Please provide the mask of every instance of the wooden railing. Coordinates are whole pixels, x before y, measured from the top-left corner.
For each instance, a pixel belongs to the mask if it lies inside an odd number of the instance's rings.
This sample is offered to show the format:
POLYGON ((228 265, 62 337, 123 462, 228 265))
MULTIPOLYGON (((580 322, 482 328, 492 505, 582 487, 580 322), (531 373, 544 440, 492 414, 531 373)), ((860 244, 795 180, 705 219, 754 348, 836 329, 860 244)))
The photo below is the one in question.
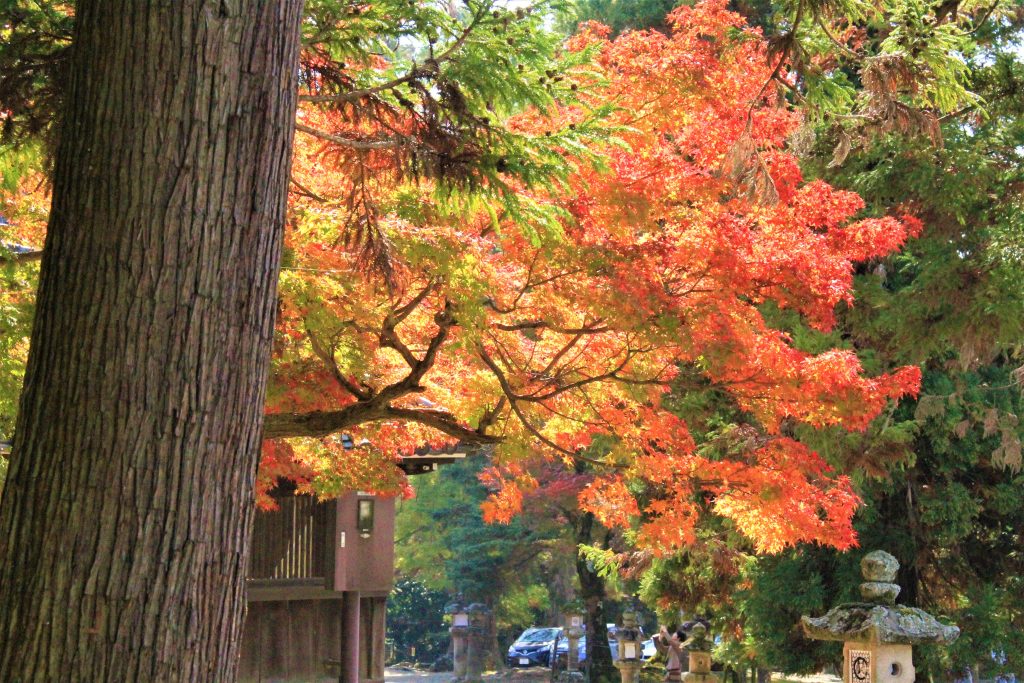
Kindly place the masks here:
POLYGON ((299 579, 322 578, 327 575, 329 560, 328 556, 330 508, 329 503, 320 503, 313 497, 300 495, 296 496, 286 495, 277 499, 279 510, 257 512, 254 528, 249 575, 249 579, 299 579))

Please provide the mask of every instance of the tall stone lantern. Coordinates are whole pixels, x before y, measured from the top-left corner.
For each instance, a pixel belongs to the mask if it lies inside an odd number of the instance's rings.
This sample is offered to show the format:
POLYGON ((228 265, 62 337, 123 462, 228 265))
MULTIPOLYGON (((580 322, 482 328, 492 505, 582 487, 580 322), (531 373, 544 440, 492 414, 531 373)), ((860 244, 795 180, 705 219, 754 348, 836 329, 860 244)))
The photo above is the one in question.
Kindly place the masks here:
MULTIPOLYGON (((566 682, 581 681, 586 677, 579 671, 579 642, 584 633, 585 611, 573 605, 567 608, 564 613, 564 619, 565 623, 564 632, 568 642, 567 649, 567 655, 566 670, 560 674, 559 679, 566 682)), ((557 655, 557 646, 552 653, 552 659, 557 655)))
POLYGON ((865 582, 859 585, 863 602, 849 603, 837 606, 821 617, 802 616, 802 624, 806 635, 812 639, 844 641, 843 679, 845 683, 913 683, 915 676, 912 654, 912 645, 930 643, 951 643, 959 636, 960 628, 942 624, 922 609, 894 604, 901 588, 895 581, 899 565, 895 557, 888 553, 876 550, 865 555, 860 564, 865 582))
POLYGON ((469 626, 467 636, 467 647, 465 680, 470 683, 475 683, 481 680, 488 651, 490 631, 491 610, 482 603, 473 603, 466 608, 469 621, 469 626))
POLYGON ((635 683, 639 678, 639 672, 643 665, 641 635, 636 611, 628 610, 622 613, 622 625, 616 630, 617 650, 618 657, 615 665, 620 671, 622 683, 635 683))
POLYGON ((689 638, 681 645, 688 653, 688 672, 682 676, 682 683, 713 683, 717 680, 717 676, 711 672, 711 651, 713 643, 707 637, 707 629, 703 624, 697 623, 691 628, 689 638))
POLYGON ((467 669, 467 643, 470 625, 469 616, 465 607, 459 600, 445 606, 445 613, 451 616, 451 625, 453 672, 457 681, 465 678, 467 669))

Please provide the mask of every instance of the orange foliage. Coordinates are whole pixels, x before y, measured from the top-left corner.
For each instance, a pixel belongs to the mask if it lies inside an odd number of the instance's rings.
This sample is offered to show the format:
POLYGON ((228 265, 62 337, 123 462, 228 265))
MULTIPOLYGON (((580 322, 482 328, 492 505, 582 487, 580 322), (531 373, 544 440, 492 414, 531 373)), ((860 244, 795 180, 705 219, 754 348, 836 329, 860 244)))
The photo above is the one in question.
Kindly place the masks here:
MULTIPOLYGON (((497 490, 483 511, 493 521, 508 520, 536 484, 528 463, 593 459, 594 479, 578 500, 608 525, 637 526, 640 543, 659 553, 693 541, 696 518, 706 510, 727 517, 764 552, 805 540, 844 548, 856 543, 850 520, 857 501, 848 477, 837 475, 814 453, 781 432, 785 422, 863 429, 890 401, 916 392, 920 377, 916 367, 868 378, 851 350, 808 354, 763 319, 765 302, 796 311, 814 328, 829 330, 837 304, 851 304, 853 263, 888 254, 921 229, 914 218, 863 217, 860 197, 803 177, 785 142, 801 122, 797 113, 775 102, 764 38, 718 0, 711 0, 670 14, 672 35, 637 31, 609 41, 606 29, 590 24, 568 43, 568 49, 597 48, 597 62, 573 75, 582 101, 544 113, 528 112, 506 123, 512 131, 537 138, 577 125, 595 108, 610 102, 615 139, 591 145, 606 161, 600 169, 564 150, 577 166, 566 188, 519 188, 524 199, 563 210, 562 235, 556 237, 504 220, 500 205, 469 204, 456 213, 440 203, 429 184, 411 185, 390 171, 386 152, 353 149, 301 136, 293 165, 301 187, 293 196, 270 413, 374 409, 373 417, 343 428, 385 452, 403 452, 427 442, 501 440, 487 484, 497 490), (748 448, 729 460, 701 456, 683 422, 662 407, 662 398, 683 366, 698 370, 707 384, 728 392, 757 428, 748 448), (401 273, 397 287, 365 275, 358 256, 344 246, 353 206, 372 211, 393 264, 401 273)), ((315 479, 317 458, 283 457, 275 446, 269 447, 263 473, 315 479)), ((340 137, 352 137, 361 125, 329 112, 308 108, 299 119, 340 137)), ((395 119, 388 129, 410 133, 395 119)))
MULTIPOLYGON (((709 0, 671 13, 672 33, 631 32, 610 41, 608 28, 589 23, 567 43, 567 50, 594 49, 596 61, 568 75, 581 99, 546 112, 527 112, 501 125, 537 142, 582 124, 594 110, 611 102, 613 139, 593 141, 588 152, 605 160, 598 169, 574 148, 561 151, 576 169, 564 186, 522 187, 511 173, 515 158, 494 166, 525 202, 559 211, 561 234, 511 220, 493 192, 453 207, 431 182, 415 183, 396 169, 416 154, 388 146, 422 133, 413 117, 361 102, 334 109, 303 105, 297 123, 327 136, 297 135, 267 421, 328 411, 338 416, 336 431, 373 446, 345 449, 336 435, 267 441, 259 476, 260 504, 279 476, 295 480, 301 490, 330 496, 350 489, 409 494, 394 459, 424 445, 444 446, 456 441, 499 444, 485 483, 496 491, 483 510, 489 520, 506 521, 539 489, 531 468, 589 460, 589 484, 574 476, 559 484, 605 524, 638 528, 640 544, 660 553, 694 542, 697 517, 709 511, 729 519, 764 552, 805 540, 844 548, 856 543, 850 520, 858 500, 848 478, 831 471, 820 456, 782 433, 789 423, 862 429, 891 401, 918 391, 918 368, 867 378, 854 352, 840 349, 808 354, 762 317, 766 302, 794 311, 817 330, 832 327, 837 304, 852 304, 853 263, 888 254, 922 229, 913 217, 864 217, 858 195, 805 179, 785 143, 800 123, 799 113, 779 104, 770 86, 765 40, 720 0, 709 0), (661 401, 683 367, 731 396, 753 426, 746 448, 717 460, 700 453, 684 422, 664 408, 661 401), (375 265, 393 269, 386 280, 366 273, 367 254, 375 265)), ((45 190, 37 183, 0 206, 22 231, 2 238, 40 245, 45 220, 45 190)), ((447 147, 434 171, 460 172, 447 147)), ((317 90, 316 56, 306 56, 307 86, 317 90)))

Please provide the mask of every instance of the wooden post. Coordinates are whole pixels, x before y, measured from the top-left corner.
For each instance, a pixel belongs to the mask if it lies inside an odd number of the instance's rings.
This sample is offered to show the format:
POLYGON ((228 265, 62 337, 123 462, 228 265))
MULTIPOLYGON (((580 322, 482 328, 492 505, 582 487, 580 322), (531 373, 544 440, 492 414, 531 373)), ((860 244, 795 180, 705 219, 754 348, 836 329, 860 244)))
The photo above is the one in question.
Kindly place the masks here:
POLYGON ((383 681, 385 676, 385 668, 386 652, 385 647, 386 625, 386 597, 375 597, 373 601, 371 645, 372 651, 370 671, 370 678, 376 681, 383 681))
POLYGON ((343 593, 342 608, 342 642, 340 683, 359 683, 360 677, 360 596, 357 591, 347 591, 343 593))

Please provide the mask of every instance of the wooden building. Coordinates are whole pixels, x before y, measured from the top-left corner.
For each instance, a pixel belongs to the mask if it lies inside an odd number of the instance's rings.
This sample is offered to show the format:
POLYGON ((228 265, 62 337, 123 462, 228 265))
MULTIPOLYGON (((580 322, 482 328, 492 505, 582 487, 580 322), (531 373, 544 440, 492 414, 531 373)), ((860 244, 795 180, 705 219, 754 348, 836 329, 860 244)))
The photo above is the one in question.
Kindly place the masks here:
MULTIPOLYGON (((248 613, 244 627, 239 680, 243 683, 286 683, 333 681, 352 683, 384 681, 386 599, 393 586, 395 500, 354 491, 334 500, 319 502, 313 496, 297 495, 284 483, 274 495, 279 510, 256 513, 248 581, 248 613)), ((461 449, 430 451, 404 458, 401 467, 409 474, 419 474, 466 456, 461 449)))

